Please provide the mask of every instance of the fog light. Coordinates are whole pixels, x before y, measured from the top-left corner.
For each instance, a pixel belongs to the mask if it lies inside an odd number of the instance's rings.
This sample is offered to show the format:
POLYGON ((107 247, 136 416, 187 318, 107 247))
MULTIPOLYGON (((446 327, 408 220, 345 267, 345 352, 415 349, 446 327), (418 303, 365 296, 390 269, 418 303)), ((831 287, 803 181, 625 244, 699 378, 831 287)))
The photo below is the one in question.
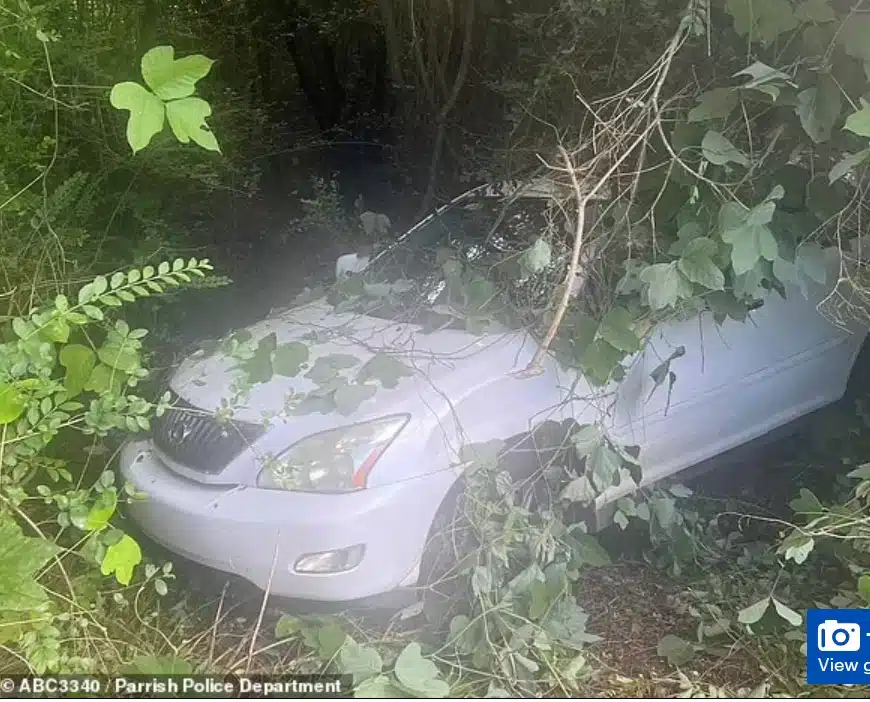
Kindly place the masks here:
POLYGON ((362 561, 365 549, 364 545, 358 544, 347 548, 304 555, 298 559, 294 566, 294 571, 298 573, 321 574, 345 572, 354 568, 362 561))

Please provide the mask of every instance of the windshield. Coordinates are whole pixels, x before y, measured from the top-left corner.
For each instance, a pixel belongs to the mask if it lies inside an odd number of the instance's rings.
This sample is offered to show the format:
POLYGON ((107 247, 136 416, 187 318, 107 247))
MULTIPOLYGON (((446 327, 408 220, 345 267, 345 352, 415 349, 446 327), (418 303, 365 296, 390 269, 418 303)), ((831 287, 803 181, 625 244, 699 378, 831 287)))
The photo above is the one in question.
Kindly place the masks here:
POLYGON ((548 279, 523 273, 521 264, 522 254, 539 239, 547 241, 552 251, 552 270, 564 259, 567 225, 566 216, 552 199, 540 197, 521 197, 513 200, 481 196, 458 202, 424 220, 379 254, 362 276, 367 298, 372 298, 365 307, 367 314, 389 319, 414 320, 427 326, 434 310, 440 316, 457 306, 456 295, 450 293, 462 286, 463 308, 468 311, 468 286, 473 286, 472 310, 493 314, 504 308, 506 302, 515 302, 534 307, 534 289, 540 287, 543 292, 548 279))

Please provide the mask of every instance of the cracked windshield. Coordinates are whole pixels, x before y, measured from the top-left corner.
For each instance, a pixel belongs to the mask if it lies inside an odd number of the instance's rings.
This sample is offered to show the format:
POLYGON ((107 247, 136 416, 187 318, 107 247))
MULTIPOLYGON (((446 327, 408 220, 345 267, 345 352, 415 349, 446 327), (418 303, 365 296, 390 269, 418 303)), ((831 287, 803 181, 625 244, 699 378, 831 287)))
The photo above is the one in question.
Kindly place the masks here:
POLYGON ((870 0, 0 0, 0 697, 7 698, 694 698, 870 699, 870 0))

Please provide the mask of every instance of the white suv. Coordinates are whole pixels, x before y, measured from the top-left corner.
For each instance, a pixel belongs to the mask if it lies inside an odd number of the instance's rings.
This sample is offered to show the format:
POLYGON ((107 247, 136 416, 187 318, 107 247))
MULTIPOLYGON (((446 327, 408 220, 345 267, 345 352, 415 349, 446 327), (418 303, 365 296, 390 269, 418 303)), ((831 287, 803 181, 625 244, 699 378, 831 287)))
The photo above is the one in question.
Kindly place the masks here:
MULTIPOLYGON (((604 422, 613 441, 640 446, 645 485, 748 441, 842 397, 865 330, 837 328, 815 309, 829 288, 808 279, 805 296, 796 287, 784 298, 773 291, 744 323, 728 319, 718 325, 708 312, 655 328, 644 348, 626 360, 624 379, 600 393, 547 353, 540 374, 523 374, 539 346, 529 332, 494 325, 478 333, 399 315, 388 307, 363 314, 322 298, 272 316, 248 329, 254 342, 265 339, 291 356, 306 346, 305 366, 254 385, 229 424, 214 416, 230 393, 239 362, 223 353, 196 353, 182 364, 170 381, 178 403, 157 422, 153 438, 127 443, 121 457, 122 475, 149 498, 130 507, 130 515, 152 539, 197 562, 239 575, 280 596, 341 603, 410 592, 418 583, 428 536, 438 510, 452 494, 460 474, 458 452, 464 444, 520 436, 543 421, 604 422), (669 359, 678 379, 670 390, 658 388, 663 361, 669 359), (346 390, 318 408, 318 390, 335 381, 346 390), (313 406, 284 413, 288 400, 313 391, 313 406), (379 364, 382 378, 376 392, 360 388, 360 373, 376 376, 379 364), (264 413, 277 417, 265 428, 264 413)), ((427 265, 423 248, 455 240, 457 227, 478 246, 498 240, 498 227, 480 227, 481 202, 502 201, 503 192, 490 189, 465 194, 404 234, 388 251, 403 253, 429 291, 419 307, 432 311, 443 284, 427 265)), ((381 258, 342 257, 339 271, 377 267, 381 258)), ((527 213, 543 205, 540 192, 510 200, 527 213)), ((622 486, 599 497, 599 508, 625 494, 622 486)), ((836 280, 839 258, 828 250, 829 280, 836 280)), ((522 226, 520 215, 500 220, 522 226)))

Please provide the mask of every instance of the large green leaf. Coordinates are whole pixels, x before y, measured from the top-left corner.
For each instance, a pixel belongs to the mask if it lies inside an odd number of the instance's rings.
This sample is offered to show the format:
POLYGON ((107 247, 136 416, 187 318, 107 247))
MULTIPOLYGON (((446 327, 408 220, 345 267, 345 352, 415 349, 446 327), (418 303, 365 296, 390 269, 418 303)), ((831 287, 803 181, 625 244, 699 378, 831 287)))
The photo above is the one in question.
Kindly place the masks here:
POLYGON ((736 163, 743 166, 748 166, 749 162, 745 155, 729 140, 719 132, 710 129, 703 138, 701 146, 703 155, 706 160, 715 165, 724 165, 730 163, 736 163))
POLYGON ((640 340, 633 330, 634 321, 629 311, 621 306, 615 306, 604 316, 597 331, 601 338, 615 348, 628 353, 632 353, 640 349, 640 340))
POLYGON ((803 0, 795 9, 795 17, 802 22, 811 22, 817 24, 821 24, 835 21, 837 17, 830 0, 803 0))
POLYGON ((138 368, 141 364, 138 351, 131 346, 118 343, 110 342, 98 349, 97 355, 102 362, 111 369, 123 372, 130 372, 138 368))
POLYGON ((295 376, 300 372, 302 365, 308 361, 309 355, 309 350, 307 346, 300 342, 291 342, 283 344, 277 346, 272 355, 272 366, 275 373, 282 376, 289 377, 295 376))
POLYGON ((862 98, 861 101, 861 109, 853 113, 846 120, 844 128, 864 137, 870 137, 870 102, 862 98))
POLYGON ((99 497, 88 513, 85 522, 85 529, 92 531, 99 531, 107 526, 117 507, 117 493, 113 490, 106 490, 101 493, 99 497))
POLYGON ((377 386, 368 383, 358 384, 349 384, 345 383, 336 390, 333 397, 337 411, 344 416, 348 416, 354 413, 358 409, 361 404, 375 395, 377 391, 377 386))
POLYGON ((6 514, 0 514, 0 612, 16 611, 26 612, 37 608, 48 599, 41 585, 35 580, 35 574, 60 550, 54 543, 42 538, 25 536, 16 522, 6 514))
POLYGON ((741 88, 759 91, 769 96, 773 101, 777 100, 783 87, 792 84, 787 74, 760 61, 756 61, 746 68, 734 74, 734 78, 744 75, 750 76, 750 80, 744 83, 741 88))
POLYGON ((338 664, 342 673, 352 675, 354 679, 354 685, 358 685, 363 681, 381 673, 383 666, 383 661, 377 650, 371 646, 361 645, 348 636, 339 652, 338 664))
POLYGON ((137 83, 131 82, 123 82, 115 85, 112 89, 110 95, 110 103, 117 109, 128 110, 130 114, 126 131, 127 140, 134 153, 143 149, 150 143, 151 139, 163 129, 164 124, 165 108, 163 102, 155 95, 137 83))
POLYGON ((700 95, 697 105, 690 110, 688 117, 688 122, 695 122, 726 118, 736 106, 739 100, 739 94, 731 88, 722 87, 710 90, 700 95))
POLYGON ((753 41, 760 41, 767 44, 772 42, 780 35, 797 27, 798 22, 789 0, 728 0, 726 4, 726 11, 733 17, 735 30, 740 34, 746 36, 753 41))
POLYGON ((99 394, 107 393, 118 394, 122 390, 124 381, 124 374, 105 365, 101 363, 96 365, 88 378, 84 389, 93 391, 99 394))
POLYGON ((166 114, 171 128, 175 135, 181 143, 188 143, 192 140, 205 149, 220 153, 220 148, 215 136, 204 120, 211 115, 212 110, 208 102, 196 97, 188 97, 166 103, 166 114))
POLYGON ((96 363, 96 354, 88 347, 77 344, 69 344, 62 348, 58 356, 60 365, 66 369, 64 380, 64 385, 71 397, 78 395, 86 386, 96 363))
POLYGON ((769 607, 771 601, 771 597, 766 597, 741 610, 738 614, 738 621, 744 624, 752 624, 758 622, 764 615, 769 607))
POLYGON ((813 142, 821 143, 830 139, 834 127, 842 110, 842 98, 839 86, 829 75, 823 74, 819 79, 817 86, 806 89, 798 94, 798 103, 794 109, 804 129, 813 142))
POLYGON ((423 657, 419 643, 414 642, 407 645, 397 657, 394 667, 394 673, 399 684, 409 692, 419 697, 428 698, 443 698, 448 696, 450 692, 450 686, 441 677, 441 673, 433 662, 423 657))
POLYGON ((740 275, 753 269, 760 257, 772 262, 778 257, 778 245, 775 237, 767 225, 771 222, 776 208, 776 201, 782 198, 784 191, 781 186, 776 186, 765 201, 753 208, 748 210, 738 203, 734 202, 727 203, 720 209, 719 223, 722 240, 732 245, 731 259, 735 274, 740 275))
POLYGON ((581 362, 581 368, 588 381, 599 386, 605 385, 611 378, 622 360, 624 353, 602 339, 597 339, 588 346, 583 355, 581 362))
POLYGON ((0 383, 0 425, 4 424, 8 424, 18 419, 24 411, 26 407, 26 401, 24 397, 16 387, 7 383, 0 383))
POLYGON ((405 364, 392 356, 381 353, 377 353, 363 365, 359 372, 357 379, 360 383, 370 380, 378 380, 383 387, 389 389, 397 387, 401 379, 413 376, 413 370, 405 364))
POLYGON ((649 303, 653 310, 660 310, 673 305, 683 296, 687 293, 691 295, 691 286, 677 267, 677 262, 654 264, 644 269, 640 274, 641 281, 648 284, 648 297, 649 303))
POLYGON ((107 549, 101 564, 101 573, 108 576, 114 573, 116 579, 121 585, 128 586, 132 578, 133 570, 142 561, 142 554, 138 543, 131 537, 125 534, 118 542, 110 545, 107 549))
POLYGON ((867 38, 870 34, 870 16, 863 13, 853 13, 841 27, 837 37, 847 54, 861 61, 870 61, 870 42, 867 38))
POLYGON ((678 268, 688 280, 712 290, 724 290, 725 277, 722 271, 713 260, 717 252, 717 247, 715 242, 707 237, 700 237, 690 241, 684 248, 682 257, 678 261, 678 268))
POLYGON ((601 637, 585 632, 588 619, 588 615, 579 605, 567 598, 563 598, 550 609, 546 619, 543 623, 543 629, 554 639, 560 641, 567 645, 578 647, 583 644, 597 642, 601 637))
POLYGON ((818 242, 805 242, 798 247, 795 258, 795 263, 798 269, 804 274, 819 284, 824 285, 827 281, 828 266, 824 250, 818 242))
POLYGON ((196 82, 207 75, 214 61, 202 55, 193 55, 175 60, 173 46, 158 46, 151 49, 143 55, 141 62, 142 75, 146 83, 161 100, 165 101, 188 97, 194 93, 196 82))
POLYGON ((694 646, 680 637, 672 634, 667 634, 658 642, 657 651, 658 655, 667 659, 669 664, 676 666, 680 666, 689 662, 694 655, 694 646))

